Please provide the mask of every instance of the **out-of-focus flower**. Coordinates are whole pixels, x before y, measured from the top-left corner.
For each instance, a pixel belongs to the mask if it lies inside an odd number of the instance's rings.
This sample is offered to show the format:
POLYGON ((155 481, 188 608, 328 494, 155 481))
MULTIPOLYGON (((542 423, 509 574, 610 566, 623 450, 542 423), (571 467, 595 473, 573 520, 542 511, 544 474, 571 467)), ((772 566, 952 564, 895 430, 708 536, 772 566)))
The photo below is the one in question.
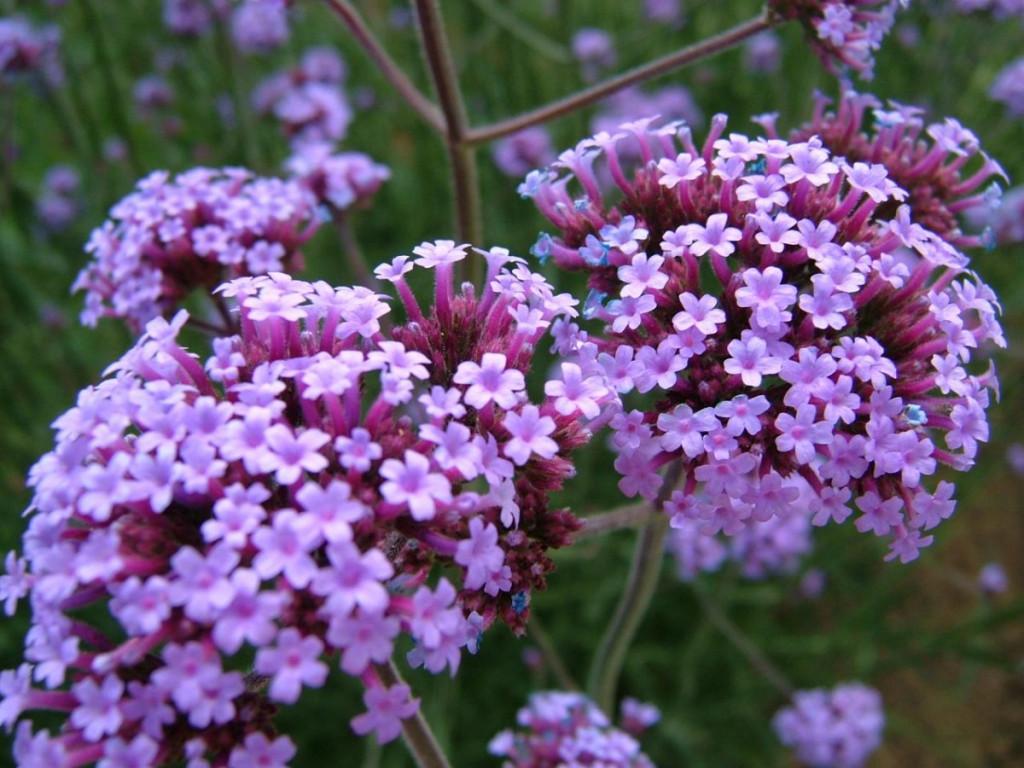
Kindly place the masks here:
POLYGON ((754 36, 747 41, 744 46, 744 60, 747 70, 751 72, 768 74, 776 72, 780 68, 782 54, 780 41, 777 35, 770 31, 765 31, 754 36))
POLYGON ((59 84, 64 77, 59 58, 58 47, 60 40, 60 30, 56 25, 37 26, 23 18, 15 16, 0 19, 0 79, 8 79, 15 76, 36 72, 52 84, 59 84))
POLYGON ((1015 16, 1024 17, 1024 0, 953 0, 953 7, 962 13, 969 13, 981 11, 990 11, 998 18, 1007 18, 1015 16))
POLYGON ((531 170, 548 164, 555 158, 549 131, 544 126, 532 126, 502 139, 494 144, 492 156, 498 169, 507 176, 521 177, 531 170))
POLYGON ((520 731, 505 730, 495 736, 489 744, 490 754, 503 758, 506 768, 559 768, 563 766, 599 765, 603 768, 653 768, 653 763, 641 750, 639 743, 627 731, 616 729, 590 699, 578 693, 549 691, 532 694, 527 705, 516 714, 520 731))
MULTIPOLYGON (((665 505, 676 526, 695 521, 705 533, 734 535, 780 515, 806 509, 815 525, 844 522, 859 510, 855 528, 889 540, 888 559, 913 560, 934 539, 930 532, 954 511, 952 482, 925 485, 941 464, 966 471, 989 435, 985 412, 997 383, 993 370, 968 365, 986 345, 1006 345, 998 319, 1001 310, 993 291, 977 277, 961 249, 980 242, 962 235, 924 198, 921 217, 915 211, 929 175, 941 174, 954 200, 970 194, 999 168, 980 153, 975 139, 951 120, 928 128, 934 144, 915 139, 911 160, 923 169, 905 171, 903 153, 862 160, 829 152, 827 138, 787 141, 776 136, 771 118, 764 120, 766 139, 726 132, 726 117, 717 115, 702 149, 695 145, 688 129, 643 118, 579 143, 547 170, 531 173, 520 188, 558 229, 558 236, 542 235, 532 251, 564 268, 588 272, 591 291, 583 316, 601 323, 600 329, 562 328, 562 354, 578 353, 585 372, 602 373, 624 399, 623 412, 610 421, 621 491, 654 499, 660 485, 659 468, 680 461, 686 482, 665 505), (894 180, 903 174, 922 187, 904 188, 894 180), (634 166, 623 161, 629 146, 640 159, 634 166)), ((713 547, 698 558, 715 560, 713 547)))
POLYGON ((239 51, 249 54, 256 54, 269 52, 283 45, 289 38, 288 7, 288 0, 242 0, 234 9, 230 21, 232 38, 239 51))
POLYGON ((676 26, 682 25, 684 18, 684 10, 682 0, 645 0, 644 8, 647 19, 654 22, 676 26))
POLYGON ((773 725, 781 743, 792 749, 797 760, 809 768, 860 768, 881 743, 884 720, 881 697, 877 691, 861 683, 844 683, 831 690, 819 689, 795 692, 790 706, 775 714, 773 725))
POLYGON ((614 66, 617 60, 617 56, 613 40, 610 34, 603 30, 595 28, 580 28, 574 35, 571 42, 572 53, 581 66, 581 71, 585 80, 594 80, 603 72, 614 66))
POLYGON ((847 70, 852 70, 863 79, 873 78, 874 58, 884 38, 892 28, 897 10, 907 5, 910 0, 769 0, 769 8, 781 19, 796 20, 804 26, 809 44, 827 69, 834 74, 842 74, 847 70))
POLYGON ((389 167, 374 162, 367 154, 359 152, 333 152, 329 145, 317 143, 304 143, 297 147, 295 152, 285 165, 292 176, 311 192, 318 202, 337 212, 368 204, 380 187, 391 175, 389 167))
POLYGON ((1009 590, 1009 581, 1005 570, 999 562, 990 562, 983 566, 978 575, 977 580, 978 586, 985 595, 992 595, 1002 594, 1009 590))
POLYGON ((81 180, 78 171, 70 166, 58 165, 49 169, 45 175, 36 202, 36 213, 40 221, 46 229, 52 232, 59 232, 68 228, 78 216, 81 210, 79 195, 81 180))
POLYGON ((137 331, 155 316, 172 312, 189 293, 201 287, 211 290, 226 278, 302 268, 301 248, 318 226, 312 197, 297 182, 255 177, 246 170, 197 168, 173 177, 165 172, 154 172, 139 182, 135 191, 111 208, 111 219, 92 232, 85 249, 93 258, 76 280, 73 288, 87 293, 81 322, 93 326, 103 316, 120 317, 137 331))
POLYGON ((137 110, 144 116, 151 117, 170 106, 174 99, 174 92, 169 82, 163 76, 152 74, 138 79, 133 86, 132 95, 137 110))
POLYGON ((1024 475, 1024 444, 1018 443, 1013 443, 1007 448, 1006 458, 1011 468, 1015 473, 1024 475))
POLYGON ((1002 69, 992 84, 990 94, 993 99, 1004 104, 1009 114, 1014 117, 1024 117, 1024 56, 1012 62, 1002 69))
POLYGON ((799 582, 797 587, 799 595, 805 599, 810 600, 818 599, 823 593, 827 584, 827 575, 821 568, 811 568, 804 573, 799 582))
POLYGON ((225 18, 230 9, 229 0, 163 0, 163 20, 165 25, 171 33, 184 36, 196 36, 206 33, 212 25, 217 17, 225 18))
POLYGON ((345 64, 332 50, 325 48, 312 48, 306 51, 297 67, 278 73, 261 82, 252 94, 252 103, 257 112, 273 116, 281 125, 283 132, 296 144, 308 142, 333 143, 345 137, 352 117, 352 111, 342 88, 345 75, 345 64))
POLYGON ((22 667, 0 675, 0 723, 11 728, 26 710, 53 709, 68 718, 57 740, 20 723, 16 755, 39 741, 68 752, 69 765, 134 749, 139 755, 172 754, 189 742, 189 758, 227 766, 276 765, 295 751, 286 737, 274 738, 273 706, 293 704, 306 688, 322 687, 333 665, 364 683, 366 711, 352 720, 353 729, 387 742, 419 705, 406 685, 385 685, 373 666, 390 660, 400 635, 412 642, 408 662, 434 673, 458 671, 464 648, 474 653, 480 633, 497 619, 522 632, 529 598, 554 567, 547 550, 567 544, 579 524, 568 511, 551 508, 549 498, 574 471, 569 456, 587 440, 589 418, 563 406, 564 392, 530 400, 523 382, 536 348, 554 323, 572 317, 574 302, 501 248, 488 251, 484 287, 454 286, 454 264, 469 255, 469 246, 438 240, 378 268, 378 278, 394 284, 406 318, 391 325, 388 298, 365 288, 302 282, 282 273, 233 279, 218 290, 232 304, 240 333, 215 340, 208 358, 189 353, 177 339, 188 315, 152 319, 135 347, 110 369, 111 377, 80 393, 76 406, 55 421, 56 445, 29 473, 34 494, 23 554, 7 556, 0 594, 9 615, 28 596, 34 613, 22 667), (434 271, 433 305, 421 307, 405 278, 414 269, 434 271), (95 626, 78 609, 88 606, 112 615, 95 626), (250 657, 255 677, 234 671, 250 657))

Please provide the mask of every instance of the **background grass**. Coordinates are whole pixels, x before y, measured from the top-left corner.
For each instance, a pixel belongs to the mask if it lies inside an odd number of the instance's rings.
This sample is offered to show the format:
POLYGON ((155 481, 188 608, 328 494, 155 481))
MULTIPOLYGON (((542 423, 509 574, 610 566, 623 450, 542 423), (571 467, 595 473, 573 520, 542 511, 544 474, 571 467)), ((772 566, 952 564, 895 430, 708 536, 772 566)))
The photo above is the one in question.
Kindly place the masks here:
MULTIPOLYGON (((247 146, 239 127, 222 123, 216 99, 235 90, 244 99, 257 80, 294 60, 310 45, 336 46, 349 64, 348 91, 373 105, 359 112, 345 144, 390 165, 395 175, 355 225, 364 248, 374 262, 389 259, 421 240, 452 235, 447 175, 441 145, 369 67, 334 18, 315 0, 296 2, 290 45, 269 56, 232 60, 215 35, 185 42, 168 37, 159 20, 159 0, 73 0, 60 10, 7 1, 5 5, 61 25, 67 85, 48 97, 30 83, 0 85, 0 140, 6 145, 0 224, 0 550, 16 546, 22 527, 25 471, 51 443, 49 424, 130 343, 126 334, 109 321, 94 331, 77 326, 78 301, 67 290, 86 259, 80 246, 114 200, 128 192, 140 170, 181 170, 196 164, 247 164, 273 174, 288 151, 273 125, 259 124, 247 146), (69 232, 50 237, 37 225, 32 206, 42 174, 54 163, 71 163, 83 173, 83 213, 69 232), (131 109, 130 84, 155 70, 158 57, 177 60, 166 76, 176 89, 181 133, 170 139, 131 109), (118 110, 128 121, 139 167, 96 162, 100 142, 119 133, 118 110), (104 55, 114 64, 108 79, 101 66, 104 55)), ((1024 602, 1024 526, 1020 482, 1003 459, 1008 444, 1020 438, 1022 353, 1014 343, 1024 329, 1024 287, 1019 248, 1002 247, 976 258, 976 267, 1003 297, 1011 349, 996 360, 1002 372, 1003 403, 992 409, 993 437, 972 474, 958 478, 960 509, 917 564, 883 565, 880 545, 847 527, 816 532, 816 550, 803 567, 823 567, 829 587, 817 603, 797 600, 794 577, 747 584, 728 571, 702 580, 699 585, 802 688, 861 678, 883 689, 889 717, 885 746, 873 764, 898 766, 1024 766, 1024 602), (986 603, 969 587, 978 569, 990 559, 1004 563, 1014 588, 1008 596, 986 603)), ((472 119, 477 123, 509 115, 569 92, 580 85, 578 69, 567 57, 572 32, 582 26, 602 27, 615 37, 621 67, 636 64, 747 18, 758 10, 751 0, 689 0, 686 25, 679 30, 644 22, 638 0, 448 0, 443 3, 472 119), (528 31, 515 34, 491 9, 498 4, 528 31)), ((622 692, 657 703, 665 719, 644 741, 650 756, 661 766, 774 766, 788 763, 767 725, 781 698, 709 624, 692 589, 666 574, 625 669, 622 692)), ((997 72, 1024 48, 1020 24, 950 14, 943 3, 918 2, 880 55, 872 92, 963 120, 1016 179, 1024 178, 1024 127, 987 98, 987 88, 997 72)), ((490 765, 485 742, 509 724, 531 690, 555 684, 546 671, 525 667, 521 656, 531 643, 496 627, 454 680, 409 675, 455 766, 490 765)), ((658 81, 689 86, 704 113, 728 112, 733 127, 746 130, 750 115, 777 110, 786 129, 808 116, 813 89, 836 90, 793 28, 781 30, 784 57, 778 74, 746 73, 741 49, 658 81)), ((559 570, 533 604, 574 676, 581 679, 625 577, 632 536, 621 533, 558 554, 559 570)), ((301 748, 295 766, 410 765, 400 743, 379 750, 351 734, 347 722, 361 708, 357 688, 339 675, 279 719, 301 748)), ((486 150, 481 153, 486 239, 524 253, 545 223, 491 164, 486 150)), ((621 503, 605 453, 587 453, 564 501, 582 515, 621 503)), ((414 30, 392 24, 403 3, 366 0, 357 4, 401 64, 427 89, 414 30)), ((341 283, 347 278, 333 233, 326 227, 307 248, 308 274, 341 283)), ((0 668, 17 664, 26 622, 23 615, 0 623, 0 668)), ((551 124, 556 146, 569 146, 588 133, 589 111, 551 124)))

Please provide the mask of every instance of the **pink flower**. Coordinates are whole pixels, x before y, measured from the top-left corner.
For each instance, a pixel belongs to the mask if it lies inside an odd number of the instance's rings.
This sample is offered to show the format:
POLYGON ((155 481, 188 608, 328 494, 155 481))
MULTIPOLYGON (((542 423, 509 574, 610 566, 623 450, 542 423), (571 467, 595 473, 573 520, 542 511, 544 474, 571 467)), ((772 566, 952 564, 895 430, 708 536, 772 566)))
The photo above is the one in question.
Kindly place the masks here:
POLYGON ((321 687, 326 679, 328 667, 318 659, 323 651, 323 644, 317 637, 309 635, 303 637, 295 628, 285 628, 278 634, 275 647, 263 647, 256 653, 255 670, 261 674, 271 676, 269 694, 272 699, 287 703, 293 703, 298 700, 303 686, 321 687))
POLYGON ((351 722, 352 728, 357 734, 364 735, 374 732, 379 743, 385 743, 394 739, 401 732, 401 721, 414 715, 419 709, 419 699, 412 699, 409 687, 402 684, 397 684, 388 688, 381 686, 368 687, 363 698, 367 711, 353 718, 351 722))
POLYGON ((533 405, 527 405, 519 412, 509 412, 505 415, 504 424, 512 438, 503 445, 503 453, 517 465, 523 465, 534 455, 547 459, 554 457, 558 452, 559 446, 550 436, 555 430, 555 421, 547 416, 541 416, 538 408, 533 405))
POLYGON ((507 360, 505 355, 500 353, 484 353, 480 363, 469 361, 461 362, 452 380, 456 383, 468 386, 463 398, 466 404, 479 409, 492 402, 502 408, 513 408, 518 401, 518 393, 525 389, 525 383, 522 373, 515 369, 507 369, 507 360))

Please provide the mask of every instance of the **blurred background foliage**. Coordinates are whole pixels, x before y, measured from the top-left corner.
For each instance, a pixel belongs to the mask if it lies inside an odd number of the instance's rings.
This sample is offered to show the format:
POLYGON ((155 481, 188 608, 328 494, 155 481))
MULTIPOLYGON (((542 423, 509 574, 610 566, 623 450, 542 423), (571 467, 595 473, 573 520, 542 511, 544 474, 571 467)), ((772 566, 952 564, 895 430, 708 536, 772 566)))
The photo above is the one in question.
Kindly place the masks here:
MULTIPOLYGON (((289 148, 273 124, 257 119, 246 106, 252 87, 266 75, 294 63, 309 45, 334 46, 348 63, 348 96, 360 107, 343 147, 366 152, 392 168, 393 178, 353 223, 371 262, 387 260, 422 240, 453 236, 447 173, 441 143, 385 85, 322 2, 302 0, 294 5, 290 43, 272 54, 241 58, 222 35, 176 40, 160 24, 160 0, 70 0, 62 7, 5 1, 0 9, 60 25, 66 84, 48 91, 31 82, 0 84, 0 140, 4 146, 0 206, 0 474, 2 551, 15 546, 22 528, 26 470, 51 444, 49 423, 131 343, 113 321, 87 331, 76 322, 80 301, 68 289, 86 259, 81 246, 112 204, 148 170, 240 164, 268 174, 278 173, 289 148), (56 163, 70 164, 82 173, 81 214, 69 230, 55 235, 40 227, 33 207, 44 171, 56 163), (176 93, 162 119, 145 118, 132 107, 131 88, 138 78, 160 71, 176 93), (116 135, 132 148, 122 163, 101 160, 101 143, 116 135), (218 107, 226 99, 243 108, 227 121, 218 107)), ((747 583, 728 570, 688 586, 677 581, 669 565, 627 664, 621 692, 658 704, 665 717, 644 739, 646 752, 661 766, 782 766, 788 759, 770 731, 770 716, 783 702, 778 694, 718 632, 705 607, 708 601, 726 614, 800 688, 860 678, 882 689, 888 716, 885 744, 872 766, 1024 766, 1024 497, 1005 452, 1021 436, 1024 306, 1021 248, 1000 247, 976 257, 975 266, 1003 298, 1010 349, 996 358, 1003 384, 1002 404, 992 409, 993 437, 974 472, 958 478, 960 508, 931 549, 910 566, 883 563, 881 545, 847 527, 815 531, 815 551, 792 576, 747 583), (981 597, 975 585, 976 572, 989 561, 999 561, 1009 573, 1010 593, 992 600, 981 597), (820 600, 800 599, 795 585, 811 567, 825 570, 828 582, 820 600)), ((442 3, 473 122, 478 124, 518 112, 577 89, 582 79, 568 47, 575 29, 595 26, 613 35, 620 68, 644 62, 756 14, 752 0, 688 0, 682 27, 648 23, 635 0, 450 0, 442 3)), ((1018 22, 954 14, 944 2, 917 2, 901 19, 879 55, 876 80, 859 88, 962 120, 1017 181, 1024 179, 1024 123, 1010 119, 986 94, 995 74, 1024 48, 1024 30, 1018 22)), ((454 680, 409 675, 455 766, 489 765, 485 742, 512 721, 531 690, 558 685, 544 665, 526 664, 535 643, 496 627, 454 680)), ((773 73, 749 72, 742 47, 654 82, 687 86, 705 116, 727 111, 733 128, 747 131, 751 115, 777 110, 785 130, 808 118, 814 89, 838 91, 793 28, 783 28, 781 66, 773 73)), ((625 577, 633 537, 621 531, 556 555, 559 569, 532 605, 574 678, 581 679, 625 577)), ((355 685, 335 674, 333 682, 281 716, 281 726, 300 746, 295 766, 410 766, 400 741, 381 749, 350 734, 347 722, 362 706, 355 685)), ((480 152, 486 240, 524 254, 544 224, 495 167, 485 146, 480 152)), ((387 47, 425 91, 429 87, 405 3, 363 0, 357 4, 387 47)), ((582 515, 623 504, 599 446, 585 455, 563 502, 582 515)), ((326 226, 307 247, 307 274, 341 284, 348 279, 334 232, 326 226)), ((550 124, 556 147, 568 147, 588 134, 594 108, 550 124)), ((0 668, 18 663, 25 624, 19 617, 0 623, 0 668)))

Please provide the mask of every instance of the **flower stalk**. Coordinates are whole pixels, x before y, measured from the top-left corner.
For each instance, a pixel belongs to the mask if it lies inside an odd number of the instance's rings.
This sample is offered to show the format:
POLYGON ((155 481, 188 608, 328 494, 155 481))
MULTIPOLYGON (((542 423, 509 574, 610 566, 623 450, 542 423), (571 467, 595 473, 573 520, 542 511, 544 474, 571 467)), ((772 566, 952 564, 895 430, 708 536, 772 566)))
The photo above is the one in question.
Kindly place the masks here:
MULTIPOLYGON (((402 733, 404 742, 420 768, 450 768, 449 762, 421 711, 417 710, 415 714, 402 721, 402 733)), ((405 683, 393 661, 389 660, 386 664, 375 665, 375 669, 382 683, 388 688, 405 683)))

